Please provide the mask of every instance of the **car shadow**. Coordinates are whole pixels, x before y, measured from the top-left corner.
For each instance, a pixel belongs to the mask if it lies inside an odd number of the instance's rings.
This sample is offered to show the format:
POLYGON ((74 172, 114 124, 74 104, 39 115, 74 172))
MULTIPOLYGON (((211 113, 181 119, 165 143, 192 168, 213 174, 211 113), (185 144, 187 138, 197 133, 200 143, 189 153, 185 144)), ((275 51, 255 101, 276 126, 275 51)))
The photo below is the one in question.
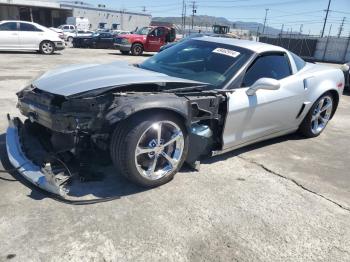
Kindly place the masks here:
MULTIPOLYGON (((70 184, 70 190, 65 198, 60 197, 42 190, 29 182, 15 170, 13 168, 7 157, 5 141, 5 134, 0 134, 0 158, 3 169, 8 170, 7 174, 1 173, 0 176, 0 182, 19 182, 26 186, 32 190, 29 197, 35 200, 42 200, 48 197, 67 204, 78 205, 84 205, 93 204, 115 200, 126 196, 144 192, 148 190, 148 189, 138 186, 128 181, 121 175, 117 173, 111 164, 107 165, 95 165, 90 167, 94 170, 98 170, 93 177, 86 181, 82 181, 76 178, 70 184)), ((297 134, 292 134, 281 137, 272 139, 255 144, 220 155, 213 157, 208 157, 201 160, 201 163, 205 164, 209 164, 224 160, 251 151, 270 145, 284 142, 290 140, 294 140, 305 139, 297 134)), ((184 165, 181 169, 181 173, 193 172, 193 169, 188 165, 184 165)))
MULTIPOLYGON (((130 56, 133 57, 137 57, 132 55, 131 54, 127 55, 122 54, 117 51, 116 53, 107 53, 110 55, 114 55, 124 57, 130 56)), ((155 54, 157 53, 144 53, 139 57, 150 57, 154 55, 155 54)))
POLYGON ((350 96, 350 88, 348 88, 348 89, 343 91, 343 95, 350 96))
MULTIPOLYGON (((46 56, 46 55, 39 53, 41 52, 33 51, 22 51, 18 50, 20 51, 0 51, 0 54, 35 54, 39 55, 46 56)), ((61 51, 55 51, 52 55, 63 55, 59 52, 61 51)))

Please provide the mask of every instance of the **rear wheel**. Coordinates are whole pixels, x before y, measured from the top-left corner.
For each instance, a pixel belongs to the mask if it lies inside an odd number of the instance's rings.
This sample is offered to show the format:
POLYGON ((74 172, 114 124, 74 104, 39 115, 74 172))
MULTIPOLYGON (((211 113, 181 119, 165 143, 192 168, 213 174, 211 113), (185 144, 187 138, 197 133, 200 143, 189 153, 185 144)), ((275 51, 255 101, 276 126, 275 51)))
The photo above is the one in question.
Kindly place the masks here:
POLYGON ((144 187, 155 187, 169 182, 180 168, 186 158, 188 146, 188 139, 186 130, 181 121, 173 115, 164 113, 153 116, 138 115, 118 125, 113 134, 111 144, 111 155, 113 162, 120 173, 130 180, 144 187))
POLYGON ((309 137, 315 137, 321 134, 325 128, 331 117, 333 111, 334 101, 333 97, 330 93, 326 93, 319 98, 313 105, 300 126, 299 130, 304 136, 309 137))
POLYGON ((73 42, 73 37, 69 36, 67 39, 68 42, 71 43, 73 42))
POLYGON ((135 44, 133 44, 131 48, 131 51, 132 55, 137 56, 143 55, 142 54, 144 50, 142 45, 137 43, 135 44))
POLYGON ((50 41, 43 41, 40 45, 40 52, 43 54, 48 55, 53 54, 53 53, 55 50, 54 44, 50 41))

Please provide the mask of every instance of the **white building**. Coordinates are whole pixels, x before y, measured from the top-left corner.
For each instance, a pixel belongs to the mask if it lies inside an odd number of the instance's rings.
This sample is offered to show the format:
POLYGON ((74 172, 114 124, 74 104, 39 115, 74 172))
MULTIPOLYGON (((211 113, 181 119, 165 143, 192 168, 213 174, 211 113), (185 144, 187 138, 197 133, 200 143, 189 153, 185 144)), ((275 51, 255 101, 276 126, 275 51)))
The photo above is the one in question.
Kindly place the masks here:
POLYGON ((0 20, 18 20, 33 21, 48 27, 52 26, 56 27, 66 22, 66 18, 71 16, 78 17, 85 17, 89 19, 91 25, 91 29, 97 29, 104 25, 105 28, 119 27, 117 29, 128 30, 134 30, 135 28, 149 25, 151 21, 151 15, 146 13, 139 13, 119 10, 107 8, 103 6, 96 7, 81 1, 29 0, 0 0, 0 20))

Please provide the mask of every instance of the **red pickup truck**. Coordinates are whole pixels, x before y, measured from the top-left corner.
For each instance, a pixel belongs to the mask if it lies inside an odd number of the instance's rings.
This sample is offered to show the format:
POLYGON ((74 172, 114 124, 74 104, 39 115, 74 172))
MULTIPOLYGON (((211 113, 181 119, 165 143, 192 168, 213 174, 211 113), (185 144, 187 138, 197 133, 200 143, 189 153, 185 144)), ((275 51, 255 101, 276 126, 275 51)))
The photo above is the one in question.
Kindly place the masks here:
POLYGON ((176 35, 175 29, 173 27, 159 26, 149 26, 147 27, 143 27, 135 31, 133 34, 123 35, 116 37, 114 45, 116 49, 119 49, 122 54, 129 54, 131 51, 131 54, 136 56, 141 55, 144 51, 149 52, 158 52, 161 46, 171 42, 175 41, 176 35))

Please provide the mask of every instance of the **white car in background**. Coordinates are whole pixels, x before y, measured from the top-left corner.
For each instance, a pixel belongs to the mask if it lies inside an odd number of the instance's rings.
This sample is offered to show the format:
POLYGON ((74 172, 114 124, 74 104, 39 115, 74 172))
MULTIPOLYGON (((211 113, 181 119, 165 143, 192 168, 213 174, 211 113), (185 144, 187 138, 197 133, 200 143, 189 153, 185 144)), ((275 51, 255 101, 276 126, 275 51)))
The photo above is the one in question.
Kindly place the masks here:
POLYGON ((76 31, 77 30, 70 32, 66 32, 62 33, 64 34, 64 40, 69 42, 72 43, 75 36, 76 37, 84 37, 93 36, 91 35, 95 32, 91 31, 86 31, 78 30, 76 31))
POLYGON ((34 50, 39 51, 43 54, 51 54, 58 50, 63 50, 65 47, 64 41, 60 38, 58 33, 50 29, 35 23, 23 21, 0 21, 0 50, 34 50))

